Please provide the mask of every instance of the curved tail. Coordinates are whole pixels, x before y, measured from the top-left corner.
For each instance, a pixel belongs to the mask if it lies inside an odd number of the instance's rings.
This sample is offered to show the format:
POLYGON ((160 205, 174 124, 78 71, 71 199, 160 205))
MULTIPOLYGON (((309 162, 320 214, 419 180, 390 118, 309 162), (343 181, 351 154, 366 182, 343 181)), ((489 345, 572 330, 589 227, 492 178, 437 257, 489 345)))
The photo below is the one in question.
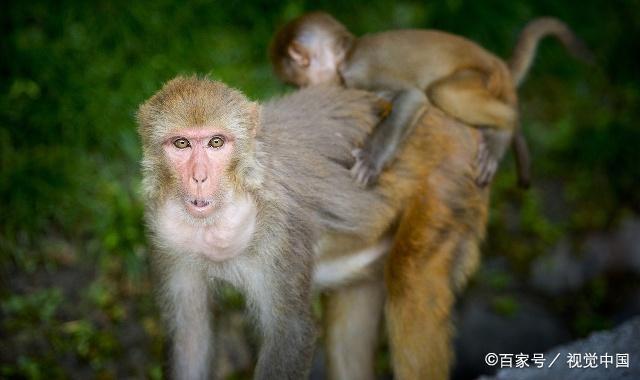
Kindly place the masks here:
POLYGON ((521 32, 520 36, 508 65, 513 77, 514 83, 518 86, 522 83, 532 64, 540 40, 547 36, 552 35, 559 39, 568 51, 574 56, 587 62, 593 62, 593 55, 586 46, 572 31, 565 23, 555 18, 549 17, 543 17, 530 21, 521 32))

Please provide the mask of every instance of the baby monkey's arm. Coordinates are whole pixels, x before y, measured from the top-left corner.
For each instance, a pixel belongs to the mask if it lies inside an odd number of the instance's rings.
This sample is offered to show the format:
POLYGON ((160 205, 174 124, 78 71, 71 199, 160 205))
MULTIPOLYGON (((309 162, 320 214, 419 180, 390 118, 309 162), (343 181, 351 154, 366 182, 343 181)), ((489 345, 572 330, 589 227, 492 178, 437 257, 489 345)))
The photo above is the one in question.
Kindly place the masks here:
POLYGON ((428 105, 428 99, 422 90, 415 88, 409 88, 393 93, 392 108, 388 117, 378 124, 372 133, 365 142, 363 147, 354 151, 356 161, 351 170, 352 175, 361 185, 368 186, 376 182, 382 170, 392 163, 407 138, 411 134, 418 119, 426 109, 428 105))

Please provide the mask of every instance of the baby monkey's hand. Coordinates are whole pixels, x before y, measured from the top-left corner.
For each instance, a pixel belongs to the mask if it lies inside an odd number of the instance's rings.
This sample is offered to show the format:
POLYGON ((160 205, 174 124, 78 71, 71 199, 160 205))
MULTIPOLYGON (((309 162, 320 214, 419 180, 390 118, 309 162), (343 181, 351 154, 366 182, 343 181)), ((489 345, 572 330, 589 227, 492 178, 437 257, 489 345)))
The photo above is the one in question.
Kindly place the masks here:
POLYGON ((363 149, 355 149, 351 152, 356 161, 350 171, 351 175, 361 186, 366 188, 376 183, 381 172, 381 168, 377 166, 375 162, 373 162, 369 153, 363 149))

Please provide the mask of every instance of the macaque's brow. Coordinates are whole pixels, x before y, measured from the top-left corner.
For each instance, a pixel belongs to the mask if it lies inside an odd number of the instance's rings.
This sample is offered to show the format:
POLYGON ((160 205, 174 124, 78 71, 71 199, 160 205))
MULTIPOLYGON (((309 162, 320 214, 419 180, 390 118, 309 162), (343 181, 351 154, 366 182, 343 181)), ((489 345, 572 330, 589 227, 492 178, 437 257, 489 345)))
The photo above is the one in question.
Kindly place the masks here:
POLYGON ((206 138, 210 137, 214 135, 224 135, 225 137, 232 138, 231 134, 226 130, 221 128, 209 127, 193 127, 191 128, 183 128, 174 130, 168 133, 168 138, 180 136, 182 137, 186 137, 195 139, 206 138))

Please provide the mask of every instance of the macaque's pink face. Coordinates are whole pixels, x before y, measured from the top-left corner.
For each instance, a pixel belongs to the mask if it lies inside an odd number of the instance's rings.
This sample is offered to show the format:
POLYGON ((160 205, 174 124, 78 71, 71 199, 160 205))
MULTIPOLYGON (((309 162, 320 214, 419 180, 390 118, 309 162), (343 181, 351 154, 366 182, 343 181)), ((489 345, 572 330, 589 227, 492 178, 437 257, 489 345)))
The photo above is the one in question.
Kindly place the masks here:
POLYGON ((227 172, 234 146, 234 138, 227 132, 213 128, 187 128, 177 130, 168 137, 163 145, 164 150, 169 164, 180 180, 183 191, 185 205, 188 212, 194 216, 201 217, 209 216, 216 208, 216 202, 220 197, 224 183, 223 179, 227 172))

